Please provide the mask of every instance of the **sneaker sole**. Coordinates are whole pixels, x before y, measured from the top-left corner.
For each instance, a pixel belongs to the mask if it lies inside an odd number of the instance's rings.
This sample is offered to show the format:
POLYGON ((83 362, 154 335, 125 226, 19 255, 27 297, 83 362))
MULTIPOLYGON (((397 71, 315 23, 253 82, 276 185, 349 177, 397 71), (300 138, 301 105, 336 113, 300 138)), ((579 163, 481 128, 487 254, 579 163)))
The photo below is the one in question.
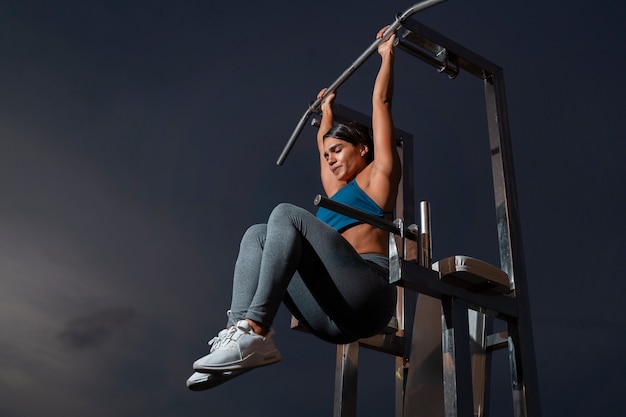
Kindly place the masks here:
POLYGON ((193 368, 196 372, 203 373, 210 373, 216 371, 242 371, 270 365, 279 362, 282 358, 279 352, 277 350, 275 353, 268 355, 264 355, 265 357, 259 361, 258 360, 255 353, 253 353, 242 360, 225 364, 215 365, 207 365, 203 366, 194 364, 193 368))
POLYGON ((252 369, 212 373, 204 373, 196 372, 187 380, 186 384, 187 388, 193 391, 201 391, 210 389, 220 385, 251 370, 252 369))

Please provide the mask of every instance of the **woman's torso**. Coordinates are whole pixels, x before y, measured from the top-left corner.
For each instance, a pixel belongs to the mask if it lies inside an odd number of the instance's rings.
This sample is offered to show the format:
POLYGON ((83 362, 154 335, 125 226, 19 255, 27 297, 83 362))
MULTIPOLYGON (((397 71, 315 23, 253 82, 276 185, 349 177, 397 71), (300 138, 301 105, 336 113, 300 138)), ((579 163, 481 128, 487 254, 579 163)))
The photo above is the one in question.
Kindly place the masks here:
MULTIPOLYGON (((354 248, 359 254, 370 253, 388 255, 389 233, 379 228, 366 223, 359 223, 340 231, 342 235, 354 248)), ((392 220, 392 216, 396 195, 388 195, 388 193, 381 193, 380 186, 375 190, 371 190, 373 186, 370 180, 370 173, 368 168, 359 173, 356 178, 349 183, 349 185, 359 190, 357 192, 363 193, 371 203, 371 210, 365 210, 371 213, 375 212, 388 220, 392 220), (381 194, 385 196, 384 200, 385 204, 380 204, 381 194)))

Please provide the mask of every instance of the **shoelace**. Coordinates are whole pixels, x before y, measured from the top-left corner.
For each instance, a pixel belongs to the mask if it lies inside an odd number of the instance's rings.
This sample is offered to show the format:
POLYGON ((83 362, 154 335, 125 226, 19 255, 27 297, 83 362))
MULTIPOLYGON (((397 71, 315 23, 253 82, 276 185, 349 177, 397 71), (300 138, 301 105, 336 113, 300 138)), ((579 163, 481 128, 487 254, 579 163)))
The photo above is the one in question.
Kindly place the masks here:
POLYGON ((236 325, 228 329, 228 333, 226 333, 220 342, 220 346, 224 346, 231 342, 231 341, 235 341, 236 342, 239 338, 240 337, 235 338, 235 336, 239 333, 248 333, 249 331, 236 325))
POLYGON ((221 331, 218 335, 212 338, 208 343, 208 344, 210 347, 210 353, 212 353, 219 345, 222 338, 221 334, 222 334, 223 331, 221 331))
POLYGON ((236 321, 233 314, 232 314, 231 310, 227 310, 228 321, 228 325, 231 325, 230 329, 224 329, 219 332, 218 335, 211 339, 208 343, 210 347, 210 354, 216 349, 224 344, 226 338, 231 339, 233 330, 234 328, 236 331, 236 321))

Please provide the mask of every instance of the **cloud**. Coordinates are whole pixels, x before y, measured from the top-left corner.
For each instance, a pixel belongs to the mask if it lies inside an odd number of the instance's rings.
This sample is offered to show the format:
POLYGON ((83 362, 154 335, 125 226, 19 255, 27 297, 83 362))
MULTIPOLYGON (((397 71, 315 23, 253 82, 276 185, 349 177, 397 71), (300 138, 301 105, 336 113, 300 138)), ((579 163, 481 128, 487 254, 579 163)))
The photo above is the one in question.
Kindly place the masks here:
POLYGON ((113 308, 96 311, 90 314, 73 319, 68 322, 58 336, 62 344, 70 348, 80 350, 97 347, 105 343, 110 338, 117 328, 124 325, 135 316, 135 311, 130 308, 113 308))
MULTIPOLYGON (((197 330, 198 323, 183 318, 192 312, 192 317, 207 315, 203 300, 215 285, 210 276, 205 248, 197 247, 185 225, 176 221, 175 206, 178 201, 154 201, 127 190, 122 186, 133 182, 128 177, 122 185, 86 155, 66 149, 53 137, 28 126, 2 126, 0 140, 7 152, 0 154, 0 190, 3 196, 0 212, 0 383, 3 399, 0 405, 0 416, 42 415, 49 414, 71 416, 88 414, 95 417, 113 415, 133 415, 133 404, 167 391, 186 393, 184 384, 193 356, 186 350, 191 326, 197 330), (117 402, 120 390, 140 385, 152 387, 143 393, 137 393, 131 401, 117 402), (149 350, 157 357, 169 358, 156 369, 151 369, 148 362, 154 358, 144 353, 149 350), (160 337, 171 341, 164 344, 153 344, 160 337)), ((205 336, 197 336, 205 344, 205 336)))

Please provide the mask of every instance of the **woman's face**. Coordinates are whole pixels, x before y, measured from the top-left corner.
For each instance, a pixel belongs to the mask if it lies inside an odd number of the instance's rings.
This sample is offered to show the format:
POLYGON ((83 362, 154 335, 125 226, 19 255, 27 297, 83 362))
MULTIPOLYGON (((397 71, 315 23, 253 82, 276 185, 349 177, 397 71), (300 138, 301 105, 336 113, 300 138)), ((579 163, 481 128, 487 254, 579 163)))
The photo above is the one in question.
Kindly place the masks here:
POLYGON ((363 145, 355 145, 343 140, 331 137, 324 138, 324 156, 332 173, 338 180, 345 181, 350 181, 367 165, 365 156, 368 149, 363 145))

